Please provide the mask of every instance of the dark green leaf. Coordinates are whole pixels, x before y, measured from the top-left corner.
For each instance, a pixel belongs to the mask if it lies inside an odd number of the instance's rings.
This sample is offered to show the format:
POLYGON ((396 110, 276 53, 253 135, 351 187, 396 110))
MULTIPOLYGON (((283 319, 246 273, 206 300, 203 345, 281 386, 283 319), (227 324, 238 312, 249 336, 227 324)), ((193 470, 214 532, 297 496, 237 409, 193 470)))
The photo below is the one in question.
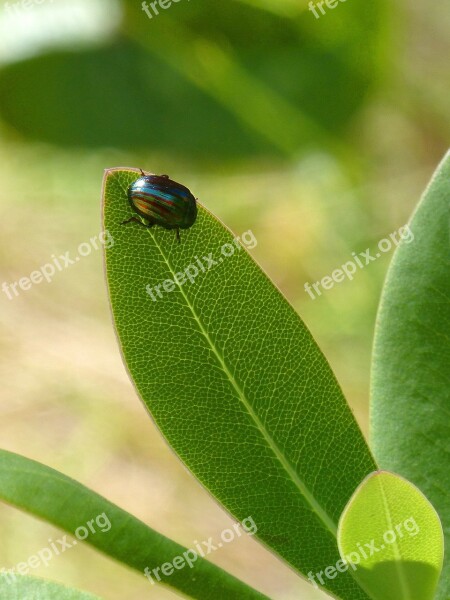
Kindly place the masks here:
POLYGON ((413 243, 400 245, 394 256, 383 291, 377 323, 372 372, 372 437, 375 454, 382 467, 399 473, 417 485, 436 507, 444 527, 447 547, 446 561, 437 600, 447 600, 450 594, 450 507, 449 499, 450 483, 450 296, 450 155, 447 155, 434 176, 410 223, 414 238, 413 243))
MULTIPOLYGON (((59 527, 73 536, 81 526, 85 527, 94 518, 96 533, 88 535, 85 542, 111 557, 140 572, 143 577, 146 566, 152 571, 186 552, 185 548, 155 531, 128 513, 77 482, 56 471, 29 459, 0 449, 0 499, 29 512, 59 527)), ((175 571, 170 576, 162 577, 162 582, 189 597, 200 600, 267 600, 267 598, 208 561, 199 557, 191 564, 195 566, 191 570, 186 563, 184 568, 175 571)), ((69 543, 78 542, 73 538, 69 543)), ((81 538, 85 535, 81 530, 81 538)))

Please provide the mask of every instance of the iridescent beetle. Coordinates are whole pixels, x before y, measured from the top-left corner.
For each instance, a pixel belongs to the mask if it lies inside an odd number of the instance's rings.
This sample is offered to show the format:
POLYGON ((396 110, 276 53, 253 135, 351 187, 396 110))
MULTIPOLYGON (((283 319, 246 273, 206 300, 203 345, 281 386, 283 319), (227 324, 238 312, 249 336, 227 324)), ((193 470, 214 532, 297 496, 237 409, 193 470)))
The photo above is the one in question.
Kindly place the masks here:
POLYGON ((124 224, 135 222, 149 228, 158 225, 166 229, 175 229, 178 242, 180 239, 179 229, 189 229, 194 223, 197 216, 197 209, 196 200, 188 188, 170 179, 168 175, 147 175, 141 170, 141 176, 128 187, 128 198, 131 206, 138 215, 146 220, 144 224, 138 217, 134 216, 122 222, 124 224))

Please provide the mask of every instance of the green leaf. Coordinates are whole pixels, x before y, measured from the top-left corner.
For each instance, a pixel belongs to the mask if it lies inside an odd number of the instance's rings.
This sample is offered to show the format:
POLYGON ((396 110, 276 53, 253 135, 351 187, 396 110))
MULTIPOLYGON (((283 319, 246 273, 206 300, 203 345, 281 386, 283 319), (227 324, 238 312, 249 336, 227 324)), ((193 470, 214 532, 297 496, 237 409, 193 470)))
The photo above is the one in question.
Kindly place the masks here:
POLYGON ((448 552, 436 600, 447 600, 450 596, 450 505, 449 501, 450 481, 450 369, 450 256, 449 247, 450 197, 450 153, 438 168, 411 221, 410 228, 414 235, 414 242, 398 246, 389 270, 382 297, 377 322, 372 370, 372 438, 375 455, 381 467, 398 473, 417 485, 436 507, 444 527, 448 552))
POLYGON ((9 574, 0 574, 0 597, 4 600, 100 600, 99 597, 52 582, 28 576, 15 575, 9 574))
POLYGON ((443 534, 439 517, 433 507, 421 492, 409 482, 395 474, 378 471, 369 476, 356 491, 340 519, 338 536, 339 550, 351 573, 373 600, 433 600, 443 561, 443 534))
MULTIPOLYGON (((187 549, 155 531, 128 513, 79 483, 52 469, 29 459, 0 449, 0 499, 47 521, 80 539, 84 537, 84 531, 79 531, 80 537, 76 536, 77 529, 94 519, 93 526, 96 532, 86 538, 84 542, 143 574, 147 566, 151 570, 173 561, 175 557, 183 556, 187 549)), ((213 597, 219 600, 268 600, 266 597, 211 563, 199 557, 193 562, 192 570, 187 564, 169 576, 160 578, 162 582, 188 597, 200 600, 209 600, 213 597)), ((72 546, 77 539, 66 539, 72 546)), ((152 576, 154 585, 157 576, 152 576)), ((149 589, 152 584, 149 580, 149 589)))
MULTIPOLYGON (((176 242, 175 233, 158 227, 147 229, 135 225, 121 226, 121 222, 132 214, 127 199, 127 187, 138 176, 135 169, 113 169, 106 171, 104 185, 104 225, 115 240, 106 250, 106 268, 113 314, 124 358, 138 391, 166 439, 186 465, 222 505, 239 520, 251 516, 257 525, 259 538, 301 573, 309 574, 339 560, 336 538, 338 518, 359 482, 376 466, 327 362, 302 321, 237 240, 215 217, 200 205, 197 223, 181 235, 181 245, 176 242), (198 276, 181 285, 172 285, 169 280, 187 269, 198 276)), ((367 598, 347 573, 335 581, 326 581, 326 589, 337 597, 355 600, 367 598)), ((249 230, 241 238, 251 247, 257 241, 249 230)))

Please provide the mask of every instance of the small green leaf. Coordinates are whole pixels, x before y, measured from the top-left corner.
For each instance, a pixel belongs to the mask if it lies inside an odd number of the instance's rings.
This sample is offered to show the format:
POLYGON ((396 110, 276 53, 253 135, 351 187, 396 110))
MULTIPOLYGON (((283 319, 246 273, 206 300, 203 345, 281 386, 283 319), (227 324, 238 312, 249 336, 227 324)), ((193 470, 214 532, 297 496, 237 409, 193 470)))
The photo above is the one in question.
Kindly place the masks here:
POLYGON ((402 243, 396 251, 386 281, 378 315, 373 357, 371 413, 373 449, 380 466, 400 474, 418 486, 436 507, 444 527, 447 549, 444 569, 436 600, 448 600, 450 596, 450 442, 450 234, 450 152, 439 166, 409 225, 415 239, 410 243, 402 243))
MULTIPOLYGON (((165 437, 183 461, 228 511, 240 520, 251 515, 258 528, 257 536, 303 575, 339 560, 336 538, 338 518, 357 485, 376 466, 327 361, 302 321, 249 255, 241 242, 201 205, 195 226, 182 233, 179 245, 172 230, 120 225, 132 213, 127 198, 127 186, 137 178, 137 170, 113 169, 106 172, 104 184, 104 225, 115 241, 106 248, 106 269, 114 318, 125 361, 139 393, 165 437), (182 284, 173 284, 189 271, 193 277, 182 284)), ((348 573, 336 580, 325 581, 327 590, 341 599, 368 600, 348 573)), ((242 239, 255 244, 256 240, 250 230, 242 239)))
POLYGON ((392 473, 378 471, 369 476, 358 488, 342 515, 339 525, 338 540, 341 557, 348 563, 349 571, 373 600, 433 600, 443 561, 443 534, 439 516, 424 495, 411 483, 392 473))
MULTIPOLYGON (((73 536, 78 529, 94 519, 96 532, 85 539, 86 543, 139 572, 144 576, 144 570, 149 566, 150 572, 166 563, 171 563, 176 557, 183 556, 187 549, 155 531, 128 513, 74 480, 46 466, 16 454, 0 449, 0 499, 55 525, 73 536)), ((212 594, 215 600, 268 600, 266 597, 198 555, 191 570, 186 562, 184 567, 167 576, 158 571, 162 582, 185 596, 199 600, 211 600, 212 594)), ((67 539, 71 545, 75 540, 67 539)), ((152 577, 154 585, 157 577, 152 577)))
POLYGON ((0 575, 0 597, 3 600, 100 600, 100 598, 91 594, 70 588, 60 584, 29 576, 13 575, 5 573, 0 575))

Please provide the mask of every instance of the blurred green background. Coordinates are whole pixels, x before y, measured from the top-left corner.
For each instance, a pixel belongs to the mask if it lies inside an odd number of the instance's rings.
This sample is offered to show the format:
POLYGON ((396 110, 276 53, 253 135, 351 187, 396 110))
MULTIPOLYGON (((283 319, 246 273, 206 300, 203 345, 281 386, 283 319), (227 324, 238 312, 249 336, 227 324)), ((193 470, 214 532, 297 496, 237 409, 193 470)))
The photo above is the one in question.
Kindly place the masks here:
MULTIPOLYGON (((86 0, 17 1, 0 5, 0 63, 1 283, 17 281, 60 254, 71 251, 100 232, 100 191, 103 168, 124 165, 167 174, 190 187, 203 203, 238 234, 251 228, 259 243, 252 253, 307 323, 329 359, 362 428, 367 436, 370 355, 375 315, 389 254, 313 301, 304 291, 304 283, 317 281, 406 222, 430 176, 447 147, 450 130, 448 71, 450 16, 439 3, 348 0, 316 19, 303 0, 183 0, 149 20, 138 2, 86 0)), ((12 300, 0 293, 1 446, 45 463, 83 482, 185 546, 218 534, 232 522, 174 457, 141 405, 125 373, 111 324, 99 250, 76 264, 12 300)), ((153 587, 141 576, 109 561, 83 545, 61 556, 37 574, 85 588, 111 600, 176 597, 168 590, 153 587)), ((325 599, 252 539, 241 539, 213 554, 212 560, 277 600, 325 599)), ((7 506, 0 506, 0 567, 11 567, 44 547, 57 531, 7 506)))

